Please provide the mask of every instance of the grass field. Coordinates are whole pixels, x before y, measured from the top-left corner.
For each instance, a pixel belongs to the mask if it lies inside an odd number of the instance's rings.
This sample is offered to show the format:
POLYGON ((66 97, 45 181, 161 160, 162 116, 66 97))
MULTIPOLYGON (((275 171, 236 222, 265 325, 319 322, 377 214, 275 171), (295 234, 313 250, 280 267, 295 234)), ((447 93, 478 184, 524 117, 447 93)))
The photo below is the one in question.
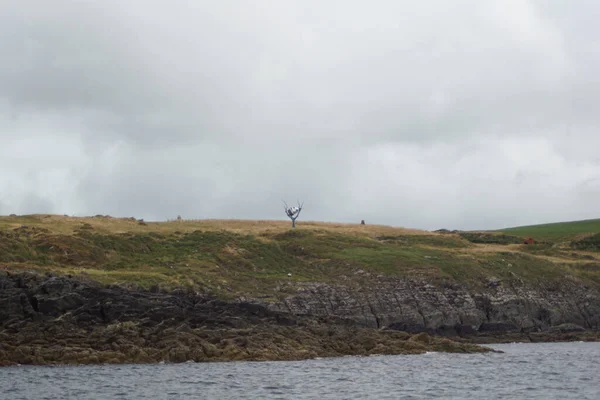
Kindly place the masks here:
POLYGON ((525 226, 504 229, 499 231, 506 234, 524 237, 533 237, 539 240, 557 242, 574 241, 587 235, 600 233, 600 219, 587 220, 568 222, 552 223, 539 225, 525 226))
POLYGON ((445 234, 385 226, 300 222, 295 230, 288 221, 202 220, 198 221, 149 222, 103 216, 83 218, 49 215, 0 217, 0 269, 48 272, 86 277, 108 284, 136 285, 143 288, 159 285, 166 288, 183 287, 191 290, 209 292, 224 297, 255 296, 271 297, 283 295, 304 282, 324 282, 357 285, 373 284, 379 277, 400 276, 439 282, 454 281, 473 286, 485 286, 491 279, 516 280, 534 283, 551 280, 574 279, 587 284, 600 285, 600 252, 594 250, 595 240, 589 223, 584 220, 578 228, 550 225, 546 232, 540 226, 516 228, 492 235, 453 233, 445 234), (555 240, 533 246, 521 244, 520 235, 555 240), (567 240, 588 240, 579 247, 567 240))

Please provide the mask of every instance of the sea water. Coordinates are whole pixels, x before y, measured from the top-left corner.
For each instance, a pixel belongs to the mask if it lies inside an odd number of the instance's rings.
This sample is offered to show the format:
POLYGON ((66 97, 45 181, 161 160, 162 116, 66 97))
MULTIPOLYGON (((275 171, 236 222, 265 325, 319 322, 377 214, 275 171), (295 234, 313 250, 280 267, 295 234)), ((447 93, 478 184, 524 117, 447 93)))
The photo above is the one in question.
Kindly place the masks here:
POLYGON ((25 399, 580 399, 600 400, 600 343, 566 343, 508 344, 490 346, 505 353, 464 354, 430 353, 418 355, 328 358, 289 362, 248 362, 75 366, 20 366, 0 368, 0 399, 14 400, 25 399))

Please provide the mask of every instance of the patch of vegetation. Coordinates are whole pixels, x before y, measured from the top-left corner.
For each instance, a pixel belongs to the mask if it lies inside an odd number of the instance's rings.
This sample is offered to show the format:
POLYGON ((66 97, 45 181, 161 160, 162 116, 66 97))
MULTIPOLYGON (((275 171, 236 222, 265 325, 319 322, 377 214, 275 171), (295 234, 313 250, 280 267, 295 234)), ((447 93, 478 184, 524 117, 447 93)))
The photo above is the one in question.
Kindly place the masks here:
POLYGON ((506 247, 507 244, 523 243, 521 237, 497 233, 464 232, 442 235, 391 228, 318 224, 291 229, 288 224, 236 221, 211 225, 195 222, 192 229, 184 223, 150 223, 142 228, 135 220, 100 217, 81 219, 51 216, 28 217, 34 222, 22 227, 22 217, 0 217, 0 261, 13 269, 24 269, 65 274, 83 275, 106 284, 121 283, 147 288, 157 285, 164 288, 185 287, 226 298, 244 296, 278 297, 290 291, 303 282, 342 282, 361 285, 380 276, 401 276, 427 279, 433 282, 450 280, 472 285, 486 284, 491 276, 532 282, 555 279, 570 275, 590 283, 598 283, 596 270, 571 267, 571 263, 595 262, 594 257, 579 251, 593 249, 599 239, 598 235, 574 242, 573 247, 566 248, 547 243, 506 247))
POLYGON ((588 220, 556 223, 517 227, 498 230, 501 232, 512 235, 526 237, 532 237, 537 241, 543 241, 558 242, 574 240, 577 236, 581 235, 592 234, 600 232, 600 219, 592 219, 588 220))
POLYGON ((353 247, 345 249, 337 255, 337 258, 345 261, 347 266, 351 266, 378 273, 395 276, 409 276, 414 274, 423 275, 439 275, 441 272, 446 273, 447 266, 453 263, 456 258, 453 254, 442 251, 434 250, 423 248, 404 248, 390 245, 377 248, 369 248, 353 247))
POLYGON ((523 243, 524 238, 516 236, 503 234, 494 233, 472 232, 460 232, 459 235, 466 240, 473 243, 486 244, 516 244, 523 243))
POLYGON ((465 248, 470 246, 469 242, 458 236, 454 235, 400 235, 398 236, 384 235, 376 238, 378 240, 386 243, 404 246, 414 246, 414 245, 438 247, 451 248, 465 248))
POLYGON ((542 258, 527 254, 514 252, 506 252, 489 255, 484 263, 486 272, 491 273, 500 278, 511 280, 515 279, 522 282, 528 282, 533 283, 551 280, 558 280, 563 279, 568 270, 564 265, 554 263, 542 258))
POLYGON ((531 244, 521 246, 520 250, 526 253, 537 255, 554 256, 564 256, 564 252, 558 247, 552 244, 548 243, 537 243, 531 244))
POLYGON ((582 250, 596 251, 600 251, 600 232, 599 234, 592 235, 579 240, 573 241, 571 243, 571 247, 575 249, 582 250))
POLYGON ((575 264, 571 266, 571 270, 575 276, 584 281, 594 283, 600 286, 600 263, 583 263, 581 264, 575 264))

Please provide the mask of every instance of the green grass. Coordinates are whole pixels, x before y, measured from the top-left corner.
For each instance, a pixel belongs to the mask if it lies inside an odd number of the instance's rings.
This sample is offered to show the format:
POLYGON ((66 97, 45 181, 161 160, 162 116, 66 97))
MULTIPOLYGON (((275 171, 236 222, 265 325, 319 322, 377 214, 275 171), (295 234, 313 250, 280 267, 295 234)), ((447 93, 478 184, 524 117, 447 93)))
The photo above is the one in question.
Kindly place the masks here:
POLYGON ((599 233, 577 240, 571 241, 571 247, 582 250, 596 251, 600 251, 600 233, 599 233))
POLYGON ((591 234, 600 233, 600 219, 587 220, 555 223, 509 228, 498 231, 511 235, 525 237, 532 237, 537 240, 557 242, 572 241, 583 235, 587 235, 591 234))
POLYGON ((460 232, 459 235, 463 239, 473 243, 484 244, 518 244, 523 243, 523 238, 518 236, 512 235, 508 235, 500 233, 474 232, 460 232))
POLYGON ((384 235, 376 238, 382 242, 408 246, 427 246, 451 248, 466 248, 470 246, 469 240, 466 240, 462 237, 454 235, 410 235, 388 236, 384 235))
MULTIPOLYGON (((560 246, 550 243, 528 246, 519 244, 518 236, 532 236, 531 227, 515 228, 526 230, 507 234, 437 234, 384 227, 313 223, 293 229, 278 222, 247 222, 243 221, 177 223, 152 223, 141 225, 129 219, 117 220, 102 218, 75 219, 52 216, 0 217, 0 266, 7 266, 12 270, 30 270, 82 276, 107 284, 123 283, 145 288, 159 285, 165 288, 184 287, 197 291, 209 292, 225 298, 248 296, 278 297, 290 292, 305 282, 320 282, 353 285, 376 284, 381 277, 404 277, 427 280, 433 283, 454 281, 473 286, 484 286, 493 278, 528 282, 557 281, 569 276, 587 284, 600 285, 600 258, 590 254, 597 242, 593 237, 579 247, 568 242, 560 246)), ((566 237, 564 225, 562 236, 555 235, 556 230, 546 229, 546 237, 566 237)))

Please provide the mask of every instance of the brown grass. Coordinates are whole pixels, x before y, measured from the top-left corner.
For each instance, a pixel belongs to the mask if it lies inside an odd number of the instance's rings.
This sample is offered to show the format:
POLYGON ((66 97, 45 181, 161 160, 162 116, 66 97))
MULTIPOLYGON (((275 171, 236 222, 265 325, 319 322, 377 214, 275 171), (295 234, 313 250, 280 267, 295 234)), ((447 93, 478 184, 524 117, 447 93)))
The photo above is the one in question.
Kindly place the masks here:
POLYGON ((469 248, 469 253, 491 253, 506 252, 515 253, 520 252, 521 246, 522 245, 516 244, 503 245, 499 244, 477 244, 474 246, 469 248))
POLYGON ((333 281, 358 269, 380 274, 453 278, 461 281, 480 282, 488 275, 496 275, 500 267, 504 272, 510 263, 525 279, 552 278, 566 274, 578 276, 600 284, 600 272, 596 266, 600 259, 596 253, 578 251, 565 247, 541 244, 536 247, 519 244, 478 244, 470 242, 460 236, 388 226, 299 221, 296 229, 292 231, 290 220, 188 220, 139 223, 135 218, 91 217, 74 217, 51 215, 28 215, 13 217, 0 217, 0 233, 6 233, 7 242, 0 242, 0 250, 12 269, 20 269, 69 274, 84 275, 104 283, 133 282, 145 288, 158 283, 174 286, 178 284, 205 288, 227 296, 242 293, 272 294, 280 282, 333 281), (17 229, 24 225, 30 229, 17 229), (118 235, 129 232, 135 235, 118 235), (200 234, 180 235, 195 232, 200 234))
MULTIPOLYGON (((65 234, 71 234, 86 224, 90 225, 95 232, 116 234, 129 232, 134 233, 152 232, 167 234, 179 231, 185 233, 196 231, 227 231, 238 234, 246 234, 258 236, 268 234, 276 234, 290 231, 291 221, 269 220, 221 220, 215 219, 150 222, 146 221, 145 224, 140 224, 137 220, 129 218, 117 218, 105 216, 95 217, 74 217, 54 215, 26 215, 28 216, 8 217, 4 216, 0 217, 0 228, 17 228, 23 225, 33 226, 47 229, 54 233, 65 234)), ((439 235, 436 233, 414 229, 381 225, 368 225, 304 221, 297 221, 297 230, 319 230, 342 234, 373 237, 382 236, 425 235, 439 235)))

